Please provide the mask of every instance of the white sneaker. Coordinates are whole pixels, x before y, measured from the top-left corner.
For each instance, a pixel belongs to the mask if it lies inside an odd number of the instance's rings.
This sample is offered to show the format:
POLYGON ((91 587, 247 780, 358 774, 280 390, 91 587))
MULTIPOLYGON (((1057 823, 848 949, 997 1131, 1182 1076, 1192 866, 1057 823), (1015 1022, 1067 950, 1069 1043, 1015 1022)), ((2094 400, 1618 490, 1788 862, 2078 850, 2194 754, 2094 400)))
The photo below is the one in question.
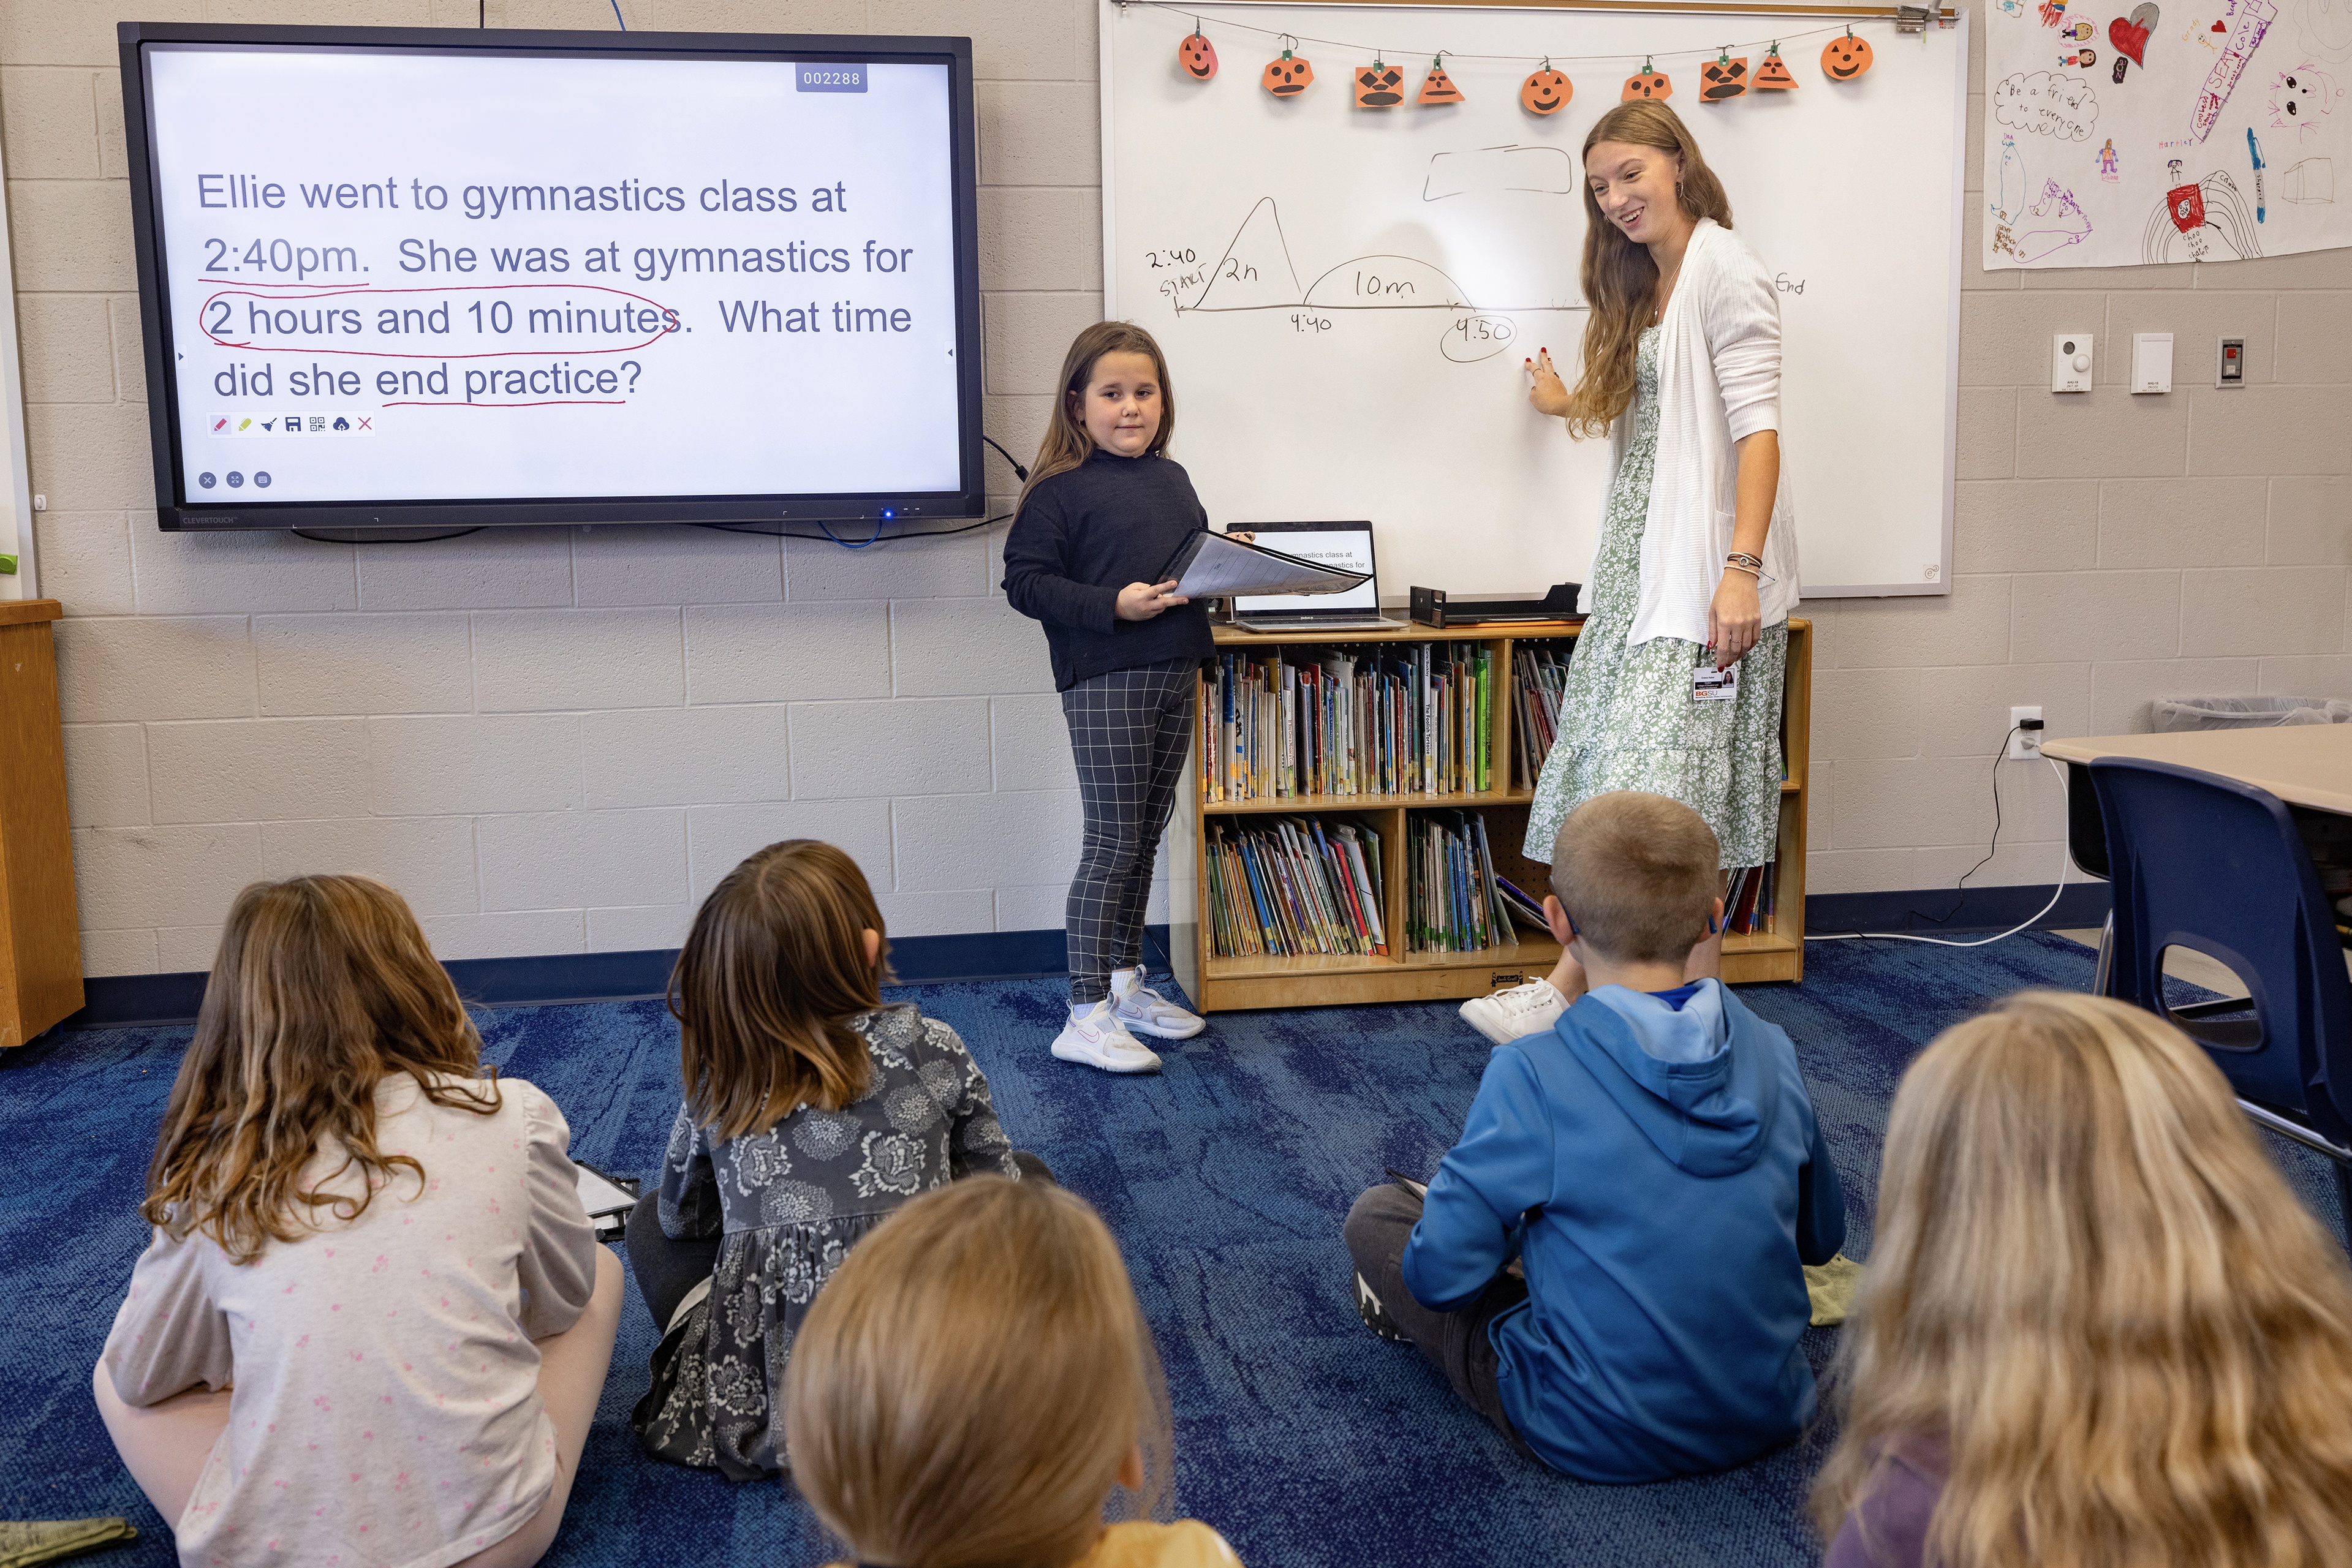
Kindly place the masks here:
POLYGON ((1130 1035, 1108 998, 1094 1005, 1083 1017, 1072 1017, 1052 1045, 1052 1054, 1057 1059, 1091 1065, 1107 1071, 1122 1074, 1159 1071, 1161 1060, 1130 1035))
POLYGON ((1499 1045, 1551 1029, 1567 1009, 1567 1000, 1548 978, 1540 978, 1465 1002, 1459 1010, 1462 1018, 1493 1043, 1499 1045))
POLYGON ((1113 992, 1116 1015, 1130 1032, 1173 1040, 1189 1039, 1204 1030, 1206 1020, 1161 998, 1155 990, 1138 985, 1124 993, 1113 992))

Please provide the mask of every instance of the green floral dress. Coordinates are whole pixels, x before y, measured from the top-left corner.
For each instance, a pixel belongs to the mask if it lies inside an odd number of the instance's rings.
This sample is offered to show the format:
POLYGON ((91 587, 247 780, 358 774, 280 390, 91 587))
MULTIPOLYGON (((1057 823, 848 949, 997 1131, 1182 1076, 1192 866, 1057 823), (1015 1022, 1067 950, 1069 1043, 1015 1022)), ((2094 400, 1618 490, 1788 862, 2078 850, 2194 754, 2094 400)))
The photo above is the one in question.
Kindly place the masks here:
POLYGON ((1639 604, 1641 549, 1658 444, 1659 329, 1652 327, 1638 340, 1635 425, 1611 494, 1587 601, 1591 610, 1569 664, 1558 738, 1546 761, 1531 806, 1525 853, 1549 864, 1560 826, 1574 807, 1598 793, 1631 789, 1670 796, 1696 810, 1714 829, 1725 869, 1769 863, 1776 854, 1782 768, 1780 733, 1787 643, 1786 622, 1764 630, 1743 661, 1734 702, 1693 701, 1694 678, 1704 649, 1689 641, 1661 636, 1633 648, 1626 641, 1639 604))

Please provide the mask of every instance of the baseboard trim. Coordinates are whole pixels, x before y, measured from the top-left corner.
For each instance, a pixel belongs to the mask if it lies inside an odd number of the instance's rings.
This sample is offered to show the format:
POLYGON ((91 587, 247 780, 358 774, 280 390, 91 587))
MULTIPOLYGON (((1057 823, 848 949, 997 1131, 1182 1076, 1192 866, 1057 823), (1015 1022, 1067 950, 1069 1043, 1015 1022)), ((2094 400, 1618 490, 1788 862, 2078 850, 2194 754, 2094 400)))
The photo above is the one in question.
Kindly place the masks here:
MULTIPOLYGON (((1951 888, 1807 895, 1806 929, 1808 936, 1862 932, 1922 935, 1973 935, 2001 931, 2033 918, 2059 888, 2053 883, 1971 888, 1956 900, 1951 888), (1950 916, 1937 921, 1917 912, 1952 910, 1950 916)), ((2109 883, 2103 882, 2068 883, 2051 913, 2033 922, 2040 930, 2102 925, 2111 908, 2109 883)))
MULTIPOLYGON (((444 967, 468 1004, 495 1008, 662 998, 677 949, 448 960, 444 967)), ((1065 932, 1055 929, 893 938, 890 961, 898 981, 908 984, 1047 977, 1067 974, 1065 932)), ((193 1024, 202 1001, 207 977, 203 971, 175 973, 91 977, 84 981, 85 1006, 57 1027, 72 1030, 193 1024)), ((1165 966, 1169 936, 1168 926, 1147 927, 1148 961, 1165 966)))

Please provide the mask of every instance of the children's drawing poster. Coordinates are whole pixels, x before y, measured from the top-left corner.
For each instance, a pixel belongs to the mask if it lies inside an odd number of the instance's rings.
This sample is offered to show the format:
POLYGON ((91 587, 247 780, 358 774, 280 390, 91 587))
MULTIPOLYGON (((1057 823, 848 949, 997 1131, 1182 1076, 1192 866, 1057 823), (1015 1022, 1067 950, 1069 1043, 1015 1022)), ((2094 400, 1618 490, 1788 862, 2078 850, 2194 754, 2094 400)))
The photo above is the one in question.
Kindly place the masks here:
POLYGON ((2352 246, 2352 0, 1997 0, 1986 14, 1984 267, 2106 267, 2228 260, 2352 246))

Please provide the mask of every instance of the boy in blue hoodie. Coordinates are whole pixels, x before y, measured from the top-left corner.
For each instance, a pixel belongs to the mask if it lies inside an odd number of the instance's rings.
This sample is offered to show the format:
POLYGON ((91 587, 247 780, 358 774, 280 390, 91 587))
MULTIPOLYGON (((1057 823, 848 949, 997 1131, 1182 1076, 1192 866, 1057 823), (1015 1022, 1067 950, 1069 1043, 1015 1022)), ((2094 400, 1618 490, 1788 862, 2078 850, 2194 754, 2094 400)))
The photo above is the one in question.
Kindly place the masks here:
POLYGON ((1377 1186, 1358 1199, 1344 1226, 1362 1316, 1383 1337, 1412 1341, 1444 1373, 1458 1396, 1533 1457, 1580 1480, 1639 1483, 1738 1466, 1795 1437, 1815 1411, 1815 1385, 1799 1343, 1811 1312, 1801 1265, 1826 1263, 1843 1242, 1843 1198, 1787 1035, 1754 1015, 1712 976, 1686 982, 1688 968, 1722 918, 1717 841, 1695 810, 1662 796, 1622 791, 1591 798, 1570 816, 1558 840, 1546 915, 1566 952, 1551 981, 1571 1003, 1552 1028, 1495 1049, 1465 1127, 1419 1203, 1398 1186, 1377 1186))

